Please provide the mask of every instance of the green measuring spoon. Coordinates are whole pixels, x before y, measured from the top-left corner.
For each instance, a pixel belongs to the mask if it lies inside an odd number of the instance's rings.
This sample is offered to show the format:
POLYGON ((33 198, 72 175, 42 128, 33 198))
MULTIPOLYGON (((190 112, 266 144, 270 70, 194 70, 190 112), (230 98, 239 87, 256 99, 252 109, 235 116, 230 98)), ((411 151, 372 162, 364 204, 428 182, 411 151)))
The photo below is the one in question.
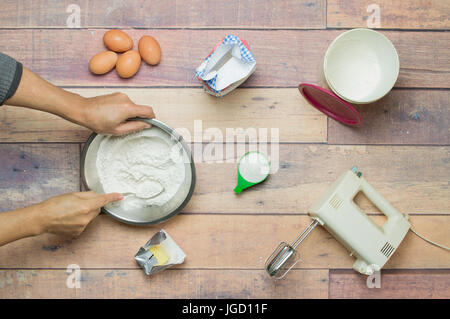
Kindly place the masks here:
POLYGON ((238 195, 245 189, 254 185, 262 182, 266 179, 270 172, 270 162, 266 155, 260 152, 256 151, 251 151, 246 153, 240 158, 238 166, 238 178, 237 185, 234 190, 238 195))

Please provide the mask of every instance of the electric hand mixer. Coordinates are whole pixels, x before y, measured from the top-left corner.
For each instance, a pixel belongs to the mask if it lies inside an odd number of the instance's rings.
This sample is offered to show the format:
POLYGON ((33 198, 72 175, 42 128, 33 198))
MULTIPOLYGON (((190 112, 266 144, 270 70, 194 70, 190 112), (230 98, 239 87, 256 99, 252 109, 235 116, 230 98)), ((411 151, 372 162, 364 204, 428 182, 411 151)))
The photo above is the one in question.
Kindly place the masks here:
POLYGON ((408 215, 399 212, 378 192, 363 178, 355 165, 352 170, 344 173, 331 186, 308 210, 308 214, 313 220, 299 236, 292 245, 282 242, 267 260, 265 267, 270 276, 280 279, 299 261, 296 248, 318 224, 322 226, 350 251, 350 255, 356 257, 353 269, 363 274, 370 275, 375 271, 379 271, 390 258, 402 241, 411 226, 408 220, 408 215), (364 193, 369 200, 387 217, 387 221, 380 227, 356 205, 353 198, 360 192, 364 193))

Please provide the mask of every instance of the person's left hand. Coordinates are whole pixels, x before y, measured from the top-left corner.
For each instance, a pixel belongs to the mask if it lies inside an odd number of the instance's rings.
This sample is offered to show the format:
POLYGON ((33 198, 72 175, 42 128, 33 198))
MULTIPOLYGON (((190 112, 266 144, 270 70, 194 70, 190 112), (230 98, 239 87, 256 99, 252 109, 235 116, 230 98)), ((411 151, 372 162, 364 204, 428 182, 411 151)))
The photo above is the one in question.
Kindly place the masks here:
POLYGON ((126 121, 133 117, 152 118, 156 117, 151 106, 137 105, 131 101, 129 97, 125 94, 118 92, 116 93, 84 99, 83 111, 84 115, 80 124, 87 127, 96 132, 101 134, 122 135, 142 130, 151 126, 150 124, 140 121, 126 121))
POLYGON ((102 194, 98 194, 92 191, 85 192, 77 192, 56 196, 48 199, 34 206, 34 214, 36 223, 35 227, 39 230, 36 234, 44 233, 45 232, 60 235, 64 235, 72 237, 80 235, 86 227, 100 212, 100 208, 112 202, 123 200, 123 196, 118 193, 102 194))

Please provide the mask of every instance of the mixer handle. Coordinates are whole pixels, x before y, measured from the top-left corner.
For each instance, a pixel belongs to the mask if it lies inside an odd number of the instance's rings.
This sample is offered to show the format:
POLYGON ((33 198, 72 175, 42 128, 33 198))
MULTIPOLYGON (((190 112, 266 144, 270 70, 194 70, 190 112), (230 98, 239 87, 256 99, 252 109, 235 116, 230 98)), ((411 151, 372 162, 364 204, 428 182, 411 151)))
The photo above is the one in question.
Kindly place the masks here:
POLYGON ((371 202, 385 215, 389 218, 399 216, 404 217, 404 215, 391 205, 380 193, 365 180, 362 178, 360 178, 361 186, 362 191, 371 202))

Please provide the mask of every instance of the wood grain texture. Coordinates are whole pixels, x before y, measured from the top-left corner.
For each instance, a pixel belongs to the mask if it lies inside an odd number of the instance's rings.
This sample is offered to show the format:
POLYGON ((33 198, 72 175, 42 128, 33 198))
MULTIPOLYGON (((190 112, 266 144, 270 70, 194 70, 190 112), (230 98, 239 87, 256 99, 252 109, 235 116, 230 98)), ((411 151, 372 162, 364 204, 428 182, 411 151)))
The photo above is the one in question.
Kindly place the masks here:
POLYGON ((450 98, 450 91, 436 91, 394 90, 385 97, 374 104, 356 106, 364 120, 364 125, 356 129, 351 129, 329 118, 328 127, 328 143, 333 144, 427 144, 450 145, 450 113, 448 109, 448 102, 450 98))
POLYGON ((380 20, 381 28, 421 29, 442 29, 446 30, 450 29, 450 2, 446 0, 435 0, 431 1, 411 0, 396 1, 380 0, 375 2, 371 0, 327 0, 327 27, 349 28, 364 27, 368 27, 368 20, 373 13, 373 8, 368 9, 369 5, 376 3, 380 9, 380 20))
MULTIPOLYGON (((149 28, 262 28, 324 29, 326 22, 326 0, 282 0, 262 2, 255 0, 244 0, 230 1, 212 0, 208 1, 192 0, 188 3, 184 1, 168 0, 154 0, 150 1, 140 0, 115 1, 101 0, 82 0, 76 2, 80 8, 80 27, 101 27, 122 28, 126 27, 149 28)), ((67 20, 73 11, 65 12, 71 2, 66 1, 44 0, 34 1, 30 0, 16 1, 12 0, 2 4, 2 11, 0 15, 0 27, 19 28, 44 28, 67 27, 67 20)))
MULTIPOLYGON (((51 29, 24 29, 22 30, 0 30, 0 37, 9 40, 0 44, 0 50, 19 60, 36 73, 57 85, 68 86, 201 86, 194 75, 194 71, 219 41, 227 34, 236 34, 248 41, 257 62, 256 72, 243 84, 248 87, 296 87, 300 82, 321 83, 321 62, 328 46, 334 38, 343 31, 334 30, 185 30, 126 30, 136 42, 143 34, 151 34, 157 38, 162 47, 162 60, 158 66, 153 67, 143 64, 136 76, 130 79, 120 79, 114 70, 105 76, 95 76, 88 71, 88 61, 94 54, 105 50, 102 39, 105 30, 101 29, 51 29)), ((414 32, 382 31, 396 47, 399 54, 401 67, 396 87, 419 87, 448 88, 450 81, 450 57, 448 45, 450 38, 450 32, 414 32)))
MULTIPOLYGON (((276 150, 268 147, 274 173, 263 183, 245 191, 241 196, 236 196, 232 191, 236 182, 236 160, 232 163, 197 163, 197 183, 194 196, 185 209, 186 212, 199 213, 243 213, 260 214, 269 213, 274 214, 305 213, 319 195, 326 190, 328 186, 353 165, 358 165, 368 181, 398 209, 403 212, 426 214, 439 212, 445 214, 450 211, 448 180, 449 180, 449 148, 443 147, 340 146, 312 145, 291 145, 281 144, 279 148, 279 161, 277 161, 276 150)), ((378 212, 376 208, 364 201, 360 206, 368 213, 378 212)), ((252 150, 256 148, 236 148, 235 159, 248 150, 252 150)), ((194 145, 194 154, 198 153, 194 145)))
POLYGON ((68 143, 77 142, 85 142, 92 132, 85 128, 52 114, 31 109, 3 105, 0 109, 0 142, 13 143, 41 142, 45 143, 54 142, 64 142, 68 143))
POLYGON ((330 270, 330 275, 329 298, 352 298, 363 299, 376 298, 395 299, 399 298, 424 299, 448 299, 450 296, 450 270, 381 270, 381 277, 380 288, 368 288, 366 283, 367 277, 359 275, 352 270, 330 270))
MULTIPOLYGON (((362 116, 365 122, 362 128, 350 128, 332 120, 328 121, 328 135, 326 125, 327 118, 306 102, 294 88, 288 89, 238 89, 222 99, 218 99, 206 94, 200 89, 159 89, 155 88, 135 89, 68 89, 87 97, 119 91, 128 94, 132 100, 139 104, 147 104, 152 105, 159 119, 175 128, 187 128, 191 134, 183 136, 194 141, 194 120, 202 120, 202 129, 219 128, 225 140, 226 128, 269 128, 268 140, 270 140, 270 128, 279 128, 279 142, 327 142, 333 144, 423 144, 446 145, 450 144, 450 116, 447 110, 447 103, 450 98, 450 90, 411 90, 395 89, 380 101, 369 105, 355 106, 362 116)), ((84 142, 90 134, 89 130, 50 114, 27 109, 4 106, 0 108, 0 142, 84 142)), ((196 136, 196 142, 207 142, 213 139, 209 136, 196 136)))
MULTIPOLYGON (((265 260, 281 241, 293 241, 311 219, 307 216, 224 215, 190 215, 182 214, 161 225, 181 247, 187 256, 184 263, 175 267, 189 269, 263 269, 265 260)), ((35 238, 28 238, 0 247, 0 268, 65 268, 70 264, 76 264, 83 268, 139 268, 133 257, 139 248, 157 231, 156 227, 139 227, 122 224, 105 215, 101 215, 90 224, 79 238, 70 240, 46 234, 35 238)), ((313 231, 299 249, 303 259, 295 268, 307 269, 351 268, 355 259, 327 232, 320 227, 313 231)), ((385 266, 386 269, 419 268, 435 269, 448 268, 450 261, 450 254, 445 250, 433 246, 409 232, 401 245, 385 266)), ((448 231, 450 223, 450 216, 412 216, 411 221, 417 231, 433 240, 448 246, 448 231)))
MULTIPOLYGON (((265 260, 280 241, 292 241, 310 221, 306 211, 314 201, 340 174, 354 165, 359 166, 367 180, 399 210, 410 214, 413 227, 424 236, 448 246, 450 223, 450 166, 448 109, 450 73, 450 3, 444 0, 422 1, 416 0, 394 1, 380 0, 381 24, 382 31, 394 44, 399 54, 401 68, 396 87, 386 98, 374 104, 357 107, 365 121, 364 127, 354 130, 330 120, 304 102, 296 90, 297 84, 304 82, 326 86, 320 72, 323 55, 332 40, 347 28, 366 27, 371 12, 367 12, 368 0, 201 1, 85 0, 76 1, 81 10, 81 29, 68 29, 67 22, 69 1, 43 0, 2 1, 0 16, 0 50, 18 59, 26 66, 51 82, 88 97, 123 90, 137 103, 153 105, 159 119, 174 127, 193 131, 195 120, 201 120, 205 135, 197 136, 192 147, 197 163, 197 185, 193 198, 179 216, 159 226, 167 230, 188 256, 184 263, 152 277, 146 277, 132 257, 158 228, 124 225, 105 215, 98 216, 78 239, 69 239, 47 234, 17 241, 0 248, 0 298, 386 298, 450 298, 450 255, 409 232, 382 272, 381 289, 367 289, 365 277, 350 270, 355 259, 323 228, 318 227, 299 248, 302 259, 283 281, 272 282, 263 269, 265 260), (257 70, 242 87, 223 99, 217 99, 202 92, 193 71, 217 43, 227 34, 235 34, 248 41, 257 61, 257 70), (120 27, 129 33, 136 44, 142 35, 151 34, 160 42, 163 54, 161 64, 154 68, 143 63, 136 77, 124 81, 113 71, 103 77, 90 74, 87 65, 92 55, 104 50, 102 36, 107 29, 120 27), (208 144, 212 137, 205 130, 215 128, 220 132, 236 127, 249 128, 279 128, 280 144, 270 144, 265 151, 272 156, 272 167, 277 171, 263 183, 237 196, 232 191, 236 181, 236 160, 246 151, 257 146, 252 144, 208 144), (82 289, 68 289, 66 268, 70 263, 82 266, 82 289), (214 145, 223 150, 224 163, 204 158, 214 145)), ((90 131, 49 114, 6 106, 0 108, 0 211, 26 206, 57 194, 78 190, 80 186, 79 152, 90 131), (34 141, 40 144, 15 144, 34 141)), ((377 224, 383 220, 375 206, 362 196, 354 200, 377 224)))
MULTIPOLYGON (((223 141, 217 140, 215 142, 226 142, 226 128, 233 128, 268 128, 268 134, 258 134, 262 139, 264 135, 269 142, 273 137, 282 142, 326 142, 327 136, 327 120, 326 116, 309 105, 301 96, 297 89, 238 89, 223 98, 218 99, 205 93, 202 89, 120 89, 120 91, 127 94, 135 103, 143 105, 151 105, 154 109, 158 119, 175 128, 183 128, 182 134, 186 129, 190 132, 183 135, 187 141, 198 142, 207 142, 215 140, 205 131, 209 128, 219 129, 223 137, 223 141), (194 129, 195 121, 200 121, 196 126, 199 130, 203 129, 205 134, 194 136, 194 129), (279 128, 279 137, 271 135, 271 128, 279 128)), ((28 109, 4 106, 0 108, 0 142, 85 142, 91 131, 50 114, 28 109)), ((113 93, 118 89, 69 89, 86 97, 113 93)))
POLYGON ((47 144, 43 145, 31 144, 25 144, 21 145, 13 144, 0 144, 0 212, 18 208, 39 202, 52 196, 60 194, 79 190, 79 145, 73 144, 47 144))
MULTIPOLYGON (((223 149, 224 162, 204 162, 205 158, 195 154, 207 154, 207 144, 195 144, 192 148, 196 159, 197 183, 193 197, 183 211, 191 213, 238 213, 261 214, 304 214, 313 202, 342 173, 357 163, 369 182, 399 210, 413 214, 447 214, 450 210, 448 181, 449 177, 449 147, 336 146, 285 144, 278 145, 272 144, 265 149, 259 145, 259 149, 272 156, 273 174, 263 183, 247 190, 240 197, 233 193, 236 181, 236 162, 244 152, 256 149, 257 145, 235 145, 233 149, 234 155, 229 153, 231 149, 220 144, 215 146, 223 149)), ((0 180, 5 190, 0 196, 0 208, 4 210, 21 207, 57 194, 78 190, 79 184, 77 177, 79 173, 77 145, 54 144, 50 146, 42 145, 20 146, 13 144, 4 144, 0 146, 1 154, 0 180), (33 160, 21 160, 21 149, 30 149, 33 160), (45 170, 33 168, 32 162, 47 163, 45 170), (21 167, 21 161, 26 162, 25 172, 13 170, 21 167)), ((368 213, 378 213, 377 209, 369 202, 363 201, 357 204, 368 213)))
POLYGON ((262 270, 198 270, 170 269, 162 273, 147 277, 141 269, 107 270, 93 270, 81 269, 81 287, 77 289, 67 288, 66 283, 68 276, 65 269, 59 270, 0 270, 0 298, 4 299, 13 298, 172 298, 186 298, 191 299, 204 298, 219 299, 250 298, 328 298, 328 270, 292 270, 292 276, 295 280, 274 281, 262 270))
MULTIPOLYGON (((239 144, 233 147, 234 156, 230 156, 227 150, 228 145, 214 145, 218 148, 223 148, 224 161, 220 162, 197 160, 197 153, 207 153, 205 145, 196 144, 191 146, 196 163, 197 184, 192 198, 183 211, 187 213, 284 214, 305 214, 314 201, 344 172, 355 164, 359 166, 367 180, 392 204, 400 211, 412 214, 448 214, 450 210, 450 203, 447 199, 450 195, 448 186, 449 174, 449 147, 426 147, 358 146, 295 145, 281 144, 278 149, 273 144, 265 149, 256 144, 248 145, 239 144), (263 183, 248 189, 238 197, 232 190, 236 185, 236 167, 238 159, 246 152, 259 149, 271 157, 272 175, 263 183)), ((368 214, 380 214, 379 209, 363 196, 355 198, 355 202, 368 214)))

